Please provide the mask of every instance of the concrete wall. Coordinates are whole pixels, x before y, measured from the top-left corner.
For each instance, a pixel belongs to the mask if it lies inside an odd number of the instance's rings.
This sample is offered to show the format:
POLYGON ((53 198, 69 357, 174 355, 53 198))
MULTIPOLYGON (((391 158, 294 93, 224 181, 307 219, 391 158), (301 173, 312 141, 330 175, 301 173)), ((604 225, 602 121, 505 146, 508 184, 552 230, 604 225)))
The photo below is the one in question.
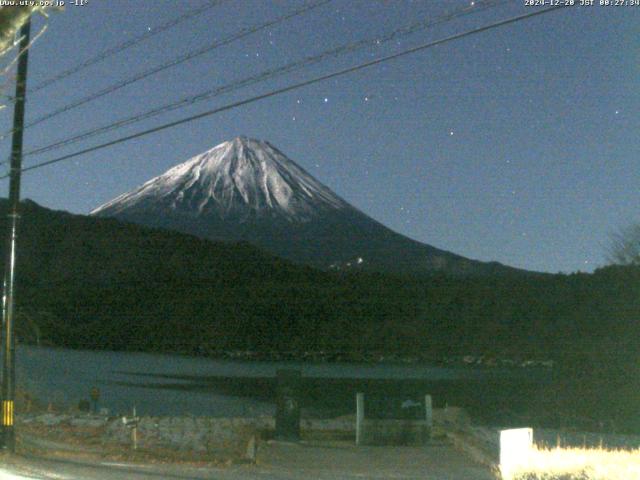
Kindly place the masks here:
MULTIPOLYGON (((258 435, 261 430, 273 429, 273 420, 267 417, 261 418, 220 418, 198 417, 142 417, 138 423, 137 436, 138 446, 143 449, 147 447, 176 449, 182 451, 205 452, 211 452, 223 449, 235 448, 242 449, 249 441, 252 436, 258 435)), ((104 434, 108 440, 123 444, 132 444, 132 429, 124 424, 121 419, 109 421, 104 434)))
POLYGON ((417 446, 426 444, 430 437, 430 429, 426 421, 412 420, 379 420, 365 419, 363 423, 360 442, 361 445, 412 445, 417 446))
MULTIPOLYGON (((213 417, 141 417, 138 425, 137 438, 139 447, 161 447, 183 451, 208 452, 235 445, 244 449, 253 435, 268 438, 275 431, 275 421, 272 415, 254 418, 236 417, 225 418, 213 417)), ((91 438, 101 437, 106 442, 127 445, 132 445, 132 430, 124 424, 121 418, 82 414, 41 413, 23 414, 17 416, 18 423, 37 425, 49 431, 68 431, 91 438)), ((331 419, 301 419, 302 436, 320 435, 324 438, 355 439, 355 414, 331 419)), ((456 408, 434 409, 433 414, 434 425, 444 429, 458 428, 469 421, 463 410, 456 408)), ((424 433, 421 426, 414 430, 403 425, 401 420, 397 424, 381 426, 373 425, 371 436, 377 437, 378 427, 397 431, 399 435, 412 436, 420 441, 424 433)), ((380 422, 397 422, 383 420, 380 422)))

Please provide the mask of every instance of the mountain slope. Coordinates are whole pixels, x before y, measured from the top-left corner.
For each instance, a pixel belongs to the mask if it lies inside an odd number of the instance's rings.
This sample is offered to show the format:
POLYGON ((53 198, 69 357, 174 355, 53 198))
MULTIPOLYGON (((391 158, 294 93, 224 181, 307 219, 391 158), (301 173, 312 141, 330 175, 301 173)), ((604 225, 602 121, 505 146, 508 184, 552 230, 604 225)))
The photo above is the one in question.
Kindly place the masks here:
POLYGON ((517 271, 499 264, 474 261, 410 239, 389 229, 349 204, 267 142, 239 137, 223 143, 147 182, 137 189, 122 195, 92 211, 92 215, 116 218, 135 223, 179 231, 214 240, 250 242, 286 259, 322 268, 357 269, 403 273, 431 273, 439 271, 456 274, 484 274, 517 271))

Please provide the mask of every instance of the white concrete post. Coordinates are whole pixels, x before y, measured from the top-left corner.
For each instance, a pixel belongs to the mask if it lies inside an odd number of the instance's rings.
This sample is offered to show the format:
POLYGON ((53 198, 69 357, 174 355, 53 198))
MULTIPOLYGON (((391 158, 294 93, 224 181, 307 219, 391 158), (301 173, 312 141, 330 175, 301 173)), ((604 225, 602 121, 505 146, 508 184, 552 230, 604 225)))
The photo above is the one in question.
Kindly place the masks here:
POLYGON ((425 395, 425 416, 427 431, 428 438, 431 438, 432 433, 433 421, 433 416, 432 399, 431 395, 425 395))
POLYGON ((362 441, 362 431, 364 420, 364 393, 356 393, 356 409, 357 407, 356 416, 356 445, 360 445, 362 441))
POLYGON ((136 413, 136 408, 134 404, 133 409, 133 416, 134 422, 135 422, 133 426, 132 433, 133 449, 136 450, 138 445, 137 430, 138 419, 136 413))
POLYGON ((533 430, 530 428, 522 428, 518 429, 500 430, 500 469, 504 479, 511 479, 514 473, 520 468, 526 466, 529 460, 533 446, 533 430))

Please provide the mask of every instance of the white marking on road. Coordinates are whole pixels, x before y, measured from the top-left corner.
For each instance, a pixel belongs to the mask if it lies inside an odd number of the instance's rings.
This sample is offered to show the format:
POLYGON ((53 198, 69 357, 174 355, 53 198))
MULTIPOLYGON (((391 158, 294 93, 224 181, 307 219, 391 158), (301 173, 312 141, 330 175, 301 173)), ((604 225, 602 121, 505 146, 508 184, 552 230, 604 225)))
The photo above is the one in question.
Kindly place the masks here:
POLYGON ((20 475, 16 475, 6 471, 7 470, 0 470, 0 480, 31 480, 39 478, 37 477, 32 477, 30 476, 28 477, 20 475))
POLYGON ((101 462, 100 465, 111 467, 135 468, 140 468, 145 466, 143 465, 139 465, 122 463, 110 462, 101 462))

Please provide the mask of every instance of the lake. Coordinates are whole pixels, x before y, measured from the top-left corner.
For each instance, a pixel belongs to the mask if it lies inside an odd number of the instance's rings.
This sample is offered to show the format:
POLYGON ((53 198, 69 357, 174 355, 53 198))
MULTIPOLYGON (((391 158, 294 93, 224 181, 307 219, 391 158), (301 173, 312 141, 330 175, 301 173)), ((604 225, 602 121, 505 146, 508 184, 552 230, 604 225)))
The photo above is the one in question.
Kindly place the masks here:
MULTIPOLYGON (((76 405, 80 399, 88 399, 91 388, 96 387, 100 390, 100 407, 108 408, 114 414, 126 414, 135 405, 139 414, 163 416, 182 415, 207 416, 249 416, 272 415, 274 411, 273 395, 276 371, 280 369, 300 369, 309 386, 309 397, 323 404, 323 394, 334 399, 342 395, 350 406, 354 391, 384 388, 394 390, 406 386, 421 392, 425 389, 441 392, 434 399, 434 403, 448 395, 452 385, 464 385, 466 390, 459 398, 464 398, 488 385, 512 385, 523 382, 534 385, 547 380, 549 373, 515 368, 441 367, 428 365, 282 362, 221 360, 176 355, 124 352, 71 350, 58 348, 20 345, 16 350, 17 385, 40 401, 69 406, 76 405)), ((486 398, 486 392, 475 396, 486 398)))

